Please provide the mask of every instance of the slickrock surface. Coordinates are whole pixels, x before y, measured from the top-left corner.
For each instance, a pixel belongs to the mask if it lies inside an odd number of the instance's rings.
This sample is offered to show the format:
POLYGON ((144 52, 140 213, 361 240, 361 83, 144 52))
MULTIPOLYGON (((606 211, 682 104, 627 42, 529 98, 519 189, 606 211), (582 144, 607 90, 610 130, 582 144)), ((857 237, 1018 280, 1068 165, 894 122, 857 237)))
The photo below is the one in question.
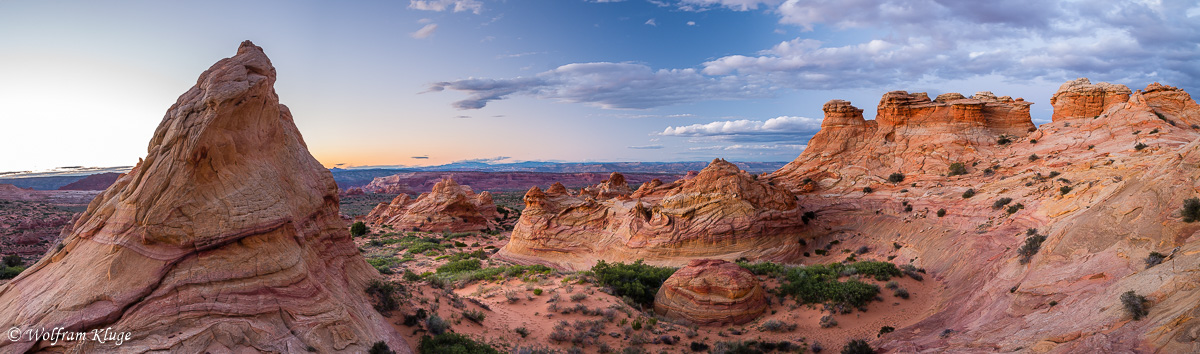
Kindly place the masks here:
MULTIPOLYGON (((1095 113, 1096 100, 1056 98, 1056 120, 1026 134, 1012 134, 1011 144, 986 143, 1000 132, 989 127, 945 132, 945 138, 918 143, 924 153, 910 156, 904 162, 885 163, 867 158, 872 155, 907 156, 908 151, 862 125, 865 136, 857 139, 846 128, 822 131, 795 162, 770 177, 801 194, 800 204, 818 214, 807 235, 810 245, 822 245, 833 239, 845 239, 874 248, 900 246, 897 264, 912 262, 946 285, 933 309, 920 321, 874 340, 872 344, 894 352, 1152 352, 1175 353, 1200 351, 1200 287, 1200 223, 1184 223, 1180 206, 1200 193, 1200 108, 1184 91, 1155 83, 1095 113), (1118 297, 1130 289, 1149 298, 1149 317, 1135 322, 1125 310, 1118 297), (1018 254, 1031 228, 1047 238, 1024 265, 1018 254), (945 161, 964 162, 967 175, 946 177, 945 161), (1147 269, 1145 259, 1152 251, 1168 255, 1163 263, 1147 269), (902 183, 884 181, 894 171, 907 175, 902 183), (874 193, 863 193, 863 186, 874 186, 874 193), (997 205, 1002 198, 1012 198, 1008 204, 997 205), (967 189, 976 193, 964 198, 967 189)), ((833 101, 827 108, 826 125, 846 121, 846 106, 833 101)), ((897 129, 896 142, 906 135, 897 129)))
MULTIPOLYGON (((529 264, 534 263, 572 270, 588 269, 598 260, 631 262, 643 258, 648 264, 681 266, 696 258, 735 259, 739 257, 768 260, 793 259, 799 255, 798 239, 805 224, 800 219, 803 211, 796 202, 796 197, 784 189, 739 169, 731 163, 717 159, 693 178, 666 184, 652 181, 642 185, 635 193, 600 200, 586 192, 575 194, 558 184, 545 191, 534 186, 524 197, 526 207, 513 231, 510 242, 496 254, 503 259, 529 264)), ((609 190, 613 190, 611 181, 621 179, 610 176, 609 190)), ((605 190, 603 185, 592 190, 605 190)))
POLYGON ((11 282, 0 287, 0 322, 25 329, 58 327, 81 332, 110 327, 133 336, 119 347, 95 342, 0 341, 0 352, 50 351, 87 352, 307 352, 364 352, 376 341, 385 341, 392 349, 408 352, 407 346, 368 302, 363 290, 377 274, 360 256, 338 214, 337 188, 330 173, 309 154, 287 108, 279 103, 273 88, 276 72, 261 48, 247 41, 240 46, 236 56, 219 61, 201 75, 197 83, 170 108, 150 142, 146 158, 93 201, 66 234, 61 247, 53 250, 11 282))
POLYGON ((680 269, 665 281, 655 297, 654 309, 658 314, 700 325, 715 325, 742 324, 753 320, 760 316, 768 307, 766 295, 757 278, 749 271, 735 264, 720 260, 710 260, 698 259, 690 261, 686 267, 680 269))
POLYGON ((843 100, 832 100, 824 105, 825 118, 821 129, 811 140, 800 157, 774 173, 778 182, 797 190, 802 184, 815 183, 826 188, 834 185, 863 187, 883 182, 891 172, 945 174, 951 163, 994 157, 998 153, 997 137, 1002 136, 1021 137, 1036 129, 1029 116, 1029 103, 1020 98, 998 97, 989 92, 978 92, 969 99, 954 93, 944 94, 931 101, 925 93, 910 94, 903 91, 893 91, 884 95, 878 106, 876 120, 865 120, 860 109, 843 100))
POLYGON ((477 231, 495 229, 498 225, 497 220, 500 216, 489 192, 485 191, 475 194, 470 186, 460 185, 451 177, 447 177, 436 184, 430 192, 422 194, 414 200, 408 194, 400 194, 390 203, 380 203, 367 215, 366 220, 370 223, 378 225, 389 225, 398 230, 431 231, 438 232, 448 230, 452 232, 477 231))

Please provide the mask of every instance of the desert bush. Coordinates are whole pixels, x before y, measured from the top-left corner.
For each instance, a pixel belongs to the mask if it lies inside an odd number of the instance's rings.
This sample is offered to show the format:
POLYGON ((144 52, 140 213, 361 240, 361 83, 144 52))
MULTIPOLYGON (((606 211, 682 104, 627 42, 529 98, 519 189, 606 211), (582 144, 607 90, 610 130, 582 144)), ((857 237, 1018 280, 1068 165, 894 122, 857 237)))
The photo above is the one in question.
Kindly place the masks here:
POLYGON ((1007 145, 1007 144, 1011 143, 1011 138, 1010 138, 1006 135, 1002 135, 997 138, 996 143, 1000 145, 1007 145))
POLYGON ((573 294, 569 297, 571 301, 575 302, 579 302, 582 301, 587 298, 587 294, 580 292, 578 293, 573 294))
POLYGON ((706 343, 698 342, 693 341, 689 346, 690 350, 694 352, 704 352, 709 350, 710 346, 706 343))
POLYGON ((891 326, 882 326, 879 331, 877 337, 879 337, 885 334, 894 332, 895 328, 891 326))
POLYGON ((501 354, 499 351, 486 344, 477 342, 464 335, 456 333, 444 333, 431 337, 422 337, 417 351, 421 354, 458 354, 462 353, 483 354, 501 354))
POLYGON ((1139 320, 1148 315, 1148 310, 1146 305, 1147 299, 1143 296, 1136 294, 1133 290, 1129 290, 1121 295, 1120 300, 1127 312, 1132 316, 1134 320, 1139 320))
POLYGON ((880 281, 886 281, 894 277, 899 277, 902 273, 899 268, 893 264, 888 262, 872 261, 860 261, 847 266, 856 269, 859 274, 871 276, 880 281))
POLYGON ((905 177, 905 175, 901 173, 897 172, 893 173, 888 176, 888 181, 892 183, 899 183, 904 181, 905 177))
POLYGON ((845 345, 841 351, 842 354, 873 354, 876 352, 869 345, 865 340, 860 339, 856 339, 850 341, 845 345))
POLYGON ((949 165, 948 176, 967 175, 967 171, 964 164, 960 162, 956 162, 949 165))
POLYGON ((854 252, 857 254, 865 254, 869 252, 870 250, 870 248, 869 247, 864 245, 865 246, 861 246, 854 252))
POLYGON ((3 266, 10 267, 17 267, 23 265, 23 261, 21 257, 17 255, 8 255, 3 257, 2 264, 3 262, 3 266))
POLYGON ((1036 154, 1031 154, 1028 158, 1029 161, 1032 162, 1037 160, 1041 158, 1036 154))
MULTIPOLYGON (((369 349, 368 354, 395 354, 385 342, 381 341, 378 341, 373 344, 373 346, 369 349)), ((315 351, 314 349, 309 351, 315 351)))
POLYGON ((834 327, 838 325, 837 321, 833 317, 832 315, 824 315, 819 319, 819 324, 821 328, 829 328, 834 327))
POLYGON ((894 281, 889 281, 885 284, 885 288, 895 290, 896 288, 897 290, 899 286, 898 282, 894 281))
POLYGON ((795 324, 788 324, 778 320, 769 320, 764 322, 763 322, 759 328, 760 331, 769 332, 789 332, 796 329, 797 325, 795 324))
POLYGON ((910 294, 906 289, 902 288, 897 288, 899 289, 895 289, 893 293, 895 297, 899 297, 903 299, 908 299, 910 296, 910 294))
POLYGON ((389 312, 398 309, 399 303, 396 298, 396 292, 401 285, 388 281, 382 281, 377 279, 371 281, 365 291, 375 302, 374 308, 380 312, 389 312))
POLYGON ((16 265, 15 267, 0 267, 0 280, 7 279, 13 279, 21 273, 27 268, 16 265))
POLYGON ((1200 220, 1200 198, 1188 198, 1183 202, 1183 206, 1181 212, 1182 217, 1183 215, 1183 221, 1189 223, 1194 222, 1200 220))
MULTIPOLYGON (((778 289, 780 294, 792 296, 802 303, 833 303, 856 307, 871 301, 879 292, 879 287, 853 279, 844 282, 838 281, 840 271, 845 267, 839 263, 827 265, 818 265, 799 267, 789 269, 785 276, 783 282, 778 289)), ((881 262, 860 262, 854 264, 858 272, 870 275, 885 274, 886 270, 875 269, 865 263, 883 263, 881 262)))
POLYGON ((436 314, 431 314, 426 320, 426 330, 430 333, 435 335, 439 335, 444 333, 450 326, 446 321, 436 314))
POLYGON ((523 327, 519 327, 514 330, 515 334, 516 333, 522 337, 522 338, 526 338, 530 333, 530 332, 527 328, 523 327))
POLYGON ((1144 260, 1146 265, 1145 268, 1148 269, 1159 264, 1161 264, 1166 257, 1166 255, 1155 251, 1150 253, 1144 260))
POLYGON ((350 229, 352 236, 359 237, 365 235, 368 231, 368 227, 361 221, 353 223, 350 229))
POLYGON ((1072 187, 1070 186, 1063 186, 1059 188, 1060 195, 1064 195, 1069 193, 1072 189, 1072 187))
POLYGON ((1148 145, 1138 142, 1134 147, 1134 148, 1136 151, 1140 151, 1148 147, 1148 145))
POLYGON ((862 192, 868 194, 873 193, 873 188, 869 187, 863 187, 862 192))
POLYGON ((475 270, 478 270, 482 268, 482 262, 478 259, 463 259, 465 260, 452 261, 436 269, 436 273, 441 274, 449 274, 458 273, 475 270))
POLYGON ((1012 198, 1005 197, 997 199, 993 204, 992 207, 994 209, 999 209, 1009 204, 1012 200, 1012 198))
POLYGON ((777 263, 769 262, 749 263, 745 261, 740 261, 736 263, 743 268, 748 270, 755 275, 760 275, 777 276, 781 275, 786 271, 786 267, 777 263))
POLYGON ((601 260, 591 270, 599 283, 612 289, 614 296, 626 296, 632 299, 638 304, 652 307, 655 295, 665 280, 676 271, 676 268, 650 266, 644 264, 641 259, 632 264, 610 263, 601 260))
POLYGON ((1022 209, 1024 209, 1024 205, 1020 203, 1015 204, 1011 205, 1005 211, 1009 214, 1017 213, 1016 212, 1022 209))
POLYGON ((936 213, 937 216, 940 217, 944 217, 946 214, 947 213, 945 209, 939 209, 936 213))
POLYGON ((1034 255, 1039 251, 1042 244, 1047 237, 1043 235, 1034 235, 1026 238, 1025 242, 1018 250, 1020 264, 1027 264, 1034 255))
POLYGON ((463 318, 467 319, 478 324, 482 324, 486 316, 483 312, 476 310, 470 310, 463 312, 463 318))
POLYGON ((536 288, 532 290, 535 296, 539 296, 542 295, 543 291, 544 290, 540 288, 536 288))
POLYGON ((905 275, 918 281, 923 281, 923 276, 924 270, 918 268, 912 264, 907 264, 900 267, 901 272, 905 275))
POLYGON ((969 189, 965 191, 964 191, 962 195, 962 199, 963 197, 964 199, 973 197, 976 193, 977 192, 973 189, 969 189))

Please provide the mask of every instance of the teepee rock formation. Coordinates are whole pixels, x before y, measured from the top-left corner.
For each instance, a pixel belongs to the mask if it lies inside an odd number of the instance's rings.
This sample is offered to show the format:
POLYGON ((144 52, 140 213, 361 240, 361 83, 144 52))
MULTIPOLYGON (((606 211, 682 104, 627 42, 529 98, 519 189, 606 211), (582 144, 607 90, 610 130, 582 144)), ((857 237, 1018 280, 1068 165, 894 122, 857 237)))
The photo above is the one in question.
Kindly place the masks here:
POLYGON ((64 231, 63 243, 22 274, 0 288, 0 323, 31 329, 60 327, 75 333, 107 328, 131 334, 118 348, 113 342, 32 340, 0 341, 0 352, 50 351, 89 352, 118 350, 122 352, 172 351, 177 352, 364 352, 379 340, 404 353, 409 348, 369 303, 363 290, 377 274, 360 256, 338 214, 338 190, 331 174, 310 155, 287 107, 280 104, 273 88, 276 71, 261 48, 246 40, 233 57, 219 60, 170 108, 151 139, 146 158, 95 199, 73 226, 64 231))

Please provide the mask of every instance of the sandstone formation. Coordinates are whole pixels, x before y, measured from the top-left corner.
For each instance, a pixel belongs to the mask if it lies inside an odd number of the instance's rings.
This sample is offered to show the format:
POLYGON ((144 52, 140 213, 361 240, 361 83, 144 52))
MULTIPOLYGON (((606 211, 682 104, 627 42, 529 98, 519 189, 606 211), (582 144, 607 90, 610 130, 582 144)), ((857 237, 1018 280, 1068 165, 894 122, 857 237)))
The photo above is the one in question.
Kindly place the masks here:
POLYGON ((756 277, 749 271, 735 264, 720 260, 697 259, 689 262, 686 267, 680 269, 666 280, 655 296, 654 309, 660 315, 700 325, 714 325, 741 324, 754 320, 766 310, 768 305, 765 293, 756 277))
POLYGON ((421 194, 418 198, 412 199, 408 194, 400 194, 390 203, 380 203, 365 217, 369 223, 377 225, 389 225, 398 230, 412 230, 440 232, 445 231, 456 232, 489 230, 497 228, 499 215, 490 193, 486 191, 475 194, 470 186, 460 185, 450 176, 436 183, 431 192, 421 194))
MULTIPOLYGON (((826 125, 796 161, 768 177, 800 194, 799 204, 819 215, 803 235, 812 246, 839 240, 878 249, 899 245, 897 264, 912 262, 946 285, 928 316, 871 343, 890 352, 1200 352, 1199 289, 1194 286, 1200 278, 1200 223, 1184 223, 1180 206, 1200 193, 1200 105, 1184 91, 1156 83, 1121 100, 1119 89, 1079 89, 1086 80, 1066 84, 1055 100, 1055 120, 1032 132, 1020 133, 1023 124, 1007 127, 975 123, 954 125, 937 124, 944 136, 915 135, 931 126, 911 126, 916 118, 931 119, 931 114, 913 115, 888 138, 883 127, 899 120, 886 107, 898 97, 886 95, 876 123, 858 121, 853 107, 837 100, 826 105, 826 125), (1133 321, 1118 298, 1128 290, 1149 298, 1149 316, 1133 321), (1047 237, 1027 263, 1021 262, 1018 253, 1030 232, 1047 237), (967 175, 946 177, 945 162, 965 161, 967 175), (1153 251, 1168 256, 1162 264, 1148 268, 1144 260, 1153 251), (893 171, 907 174, 902 184, 882 181, 893 171), (1003 146, 990 140, 1007 133, 1013 142, 1003 146), (863 186, 874 186, 873 193, 863 193, 863 186), (1085 98, 1082 92, 1104 93, 1085 98)), ((1017 102, 984 104, 1010 107, 1004 117, 1022 116, 1017 102)), ((985 109, 982 117, 996 117, 985 109)))
MULTIPOLYGON (((406 172, 384 177, 377 177, 362 189, 368 192, 391 194, 416 194, 432 190, 433 185, 445 178, 452 176, 458 182, 481 190, 494 191, 525 191, 534 186, 545 186, 557 181, 574 188, 599 184, 611 175, 587 172, 579 173, 515 172, 482 172, 468 171, 466 172, 406 172)), ((677 179, 679 174, 655 173, 622 174, 631 183, 639 183, 657 178, 664 179, 677 179)))
POLYGON ((0 341, 0 352, 55 351, 80 352, 365 352, 375 341, 383 341, 396 351, 409 352, 406 344, 368 302, 363 289, 378 274, 362 259, 338 213, 337 187, 329 173, 310 154, 286 107, 280 104, 273 88, 276 72, 261 48, 245 41, 235 56, 218 61, 170 108, 151 139, 145 159, 100 195, 64 234, 63 242, 14 280, 0 287, 0 322, 28 329, 61 327, 75 333, 107 328, 132 336, 118 347, 113 342, 36 340, 0 341))
POLYGON ((1127 86, 1103 82, 1093 85, 1088 78, 1080 78, 1063 84, 1051 98, 1050 102, 1054 109, 1052 121, 1056 122, 1064 119, 1086 117, 1091 118, 1099 115, 1114 105, 1124 103, 1128 101, 1132 92, 1127 86))
POLYGON ((598 260, 630 262, 644 258, 648 264, 681 266, 696 258, 735 259, 739 257, 772 260, 794 259, 799 253, 798 239, 804 227, 801 217, 803 210, 796 201, 796 197, 784 189, 743 171, 731 163, 717 159, 693 178, 666 184, 652 181, 642 185, 636 193, 598 193, 593 195, 586 191, 622 190, 619 175, 610 176, 609 182, 574 195, 557 183, 545 192, 534 186, 523 196, 526 207, 515 227, 509 243, 497 253, 499 257, 520 263, 539 263, 563 269, 579 270, 591 268, 598 260))
POLYGON ((802 184, 815 183, 825 187, 848 186, 860 188, 884 181, 890 173, 899 172, 907 174, 946 174, 949 166, 956 162, 970 163, 997 155, 999 137, 1021 137, 1036 129, 1029 116, 1029 103, 1020 98, 998 97, 989 92, 980 92, 968 98, 956 93, 943 94, 931 101, 926 93, 911 94, 904 91, 893 91, 884 95, 879 104, 875 120, 865 120, 860 109, 843 100, 831 100, 823 106, 825 117, 820 131, 813 137, 800 157, 774 174, 779 182, 797 190, 802 184))

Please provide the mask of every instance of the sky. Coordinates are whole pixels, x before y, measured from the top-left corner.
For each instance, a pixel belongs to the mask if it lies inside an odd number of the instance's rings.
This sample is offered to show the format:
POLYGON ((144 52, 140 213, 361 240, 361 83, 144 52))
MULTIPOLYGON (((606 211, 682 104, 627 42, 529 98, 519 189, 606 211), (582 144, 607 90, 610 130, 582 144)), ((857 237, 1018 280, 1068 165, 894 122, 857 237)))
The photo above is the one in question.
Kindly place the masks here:
POLYGON ((278 70, 277 93, 291 110, 312 154, 326 166, 431 165, 460 161, 703 161, 718 157, 739 161, 790 161, 800 154, 821 123, 823 102, 847 99, 873 117, 879 98, 888 91, 971 94, 983 91, 1031 100, 1034 123, 1047 123, 1052 111, 1048 100, 1062 82, 1082 77, 1142 88, 1155 81, 1196 92, 1200 89, 1200 5, 1193 1, 1102 0, 1072 1, 1020 0, 981 2, 950 0, 496 0, 292 1, 42 1, 0 0, 0 171, 44 170, 64 166, 119 166, 135 164, 169 106, 215 61, 234 55, 240 41, 250 39, 263 48, 278 70))

